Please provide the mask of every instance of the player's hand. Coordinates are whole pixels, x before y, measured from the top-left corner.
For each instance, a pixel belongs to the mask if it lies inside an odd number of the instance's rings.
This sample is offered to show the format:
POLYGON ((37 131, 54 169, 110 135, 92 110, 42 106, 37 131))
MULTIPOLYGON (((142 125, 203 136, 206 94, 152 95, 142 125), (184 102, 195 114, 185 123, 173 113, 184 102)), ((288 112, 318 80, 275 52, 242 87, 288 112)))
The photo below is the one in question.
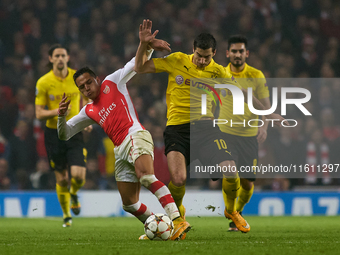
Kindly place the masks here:
POLYGON ((267 136, 267 132, 266 128, 262 127, 259 127, 258 130, 257 135, 257 139, 258 143, 262 143, 266 140, 267 136))
POLYGON ((156 30, 152 35, 151 31, 152 25, 152 21, 148 20, 148 19, 146 20, 144 19, 142 24, 140 24, 139 31, 139 38, 142 43, 144 42, 149 43, 154 39, 156 38, 154 37, 158 34, 159 30, 156 30))
POLYGON ((282 127, 282 124, 280 123, 284 123, 286 126, 290 126, 289 125, 288 121, 279 114, 273 113, 271 114, 266 116, 267 119, 272 119, 274 120, 274 124, 279 127, 282 127))
POLYGON ((71 101, 71 100, 66 101, 67 99, 67 98, 64 92, 61 102, 59 103, 58 114, 60 116, 66 116, 68 113, 68 108, 71 101))
POLYGON ((154 50, 158 51, 162 51, 167 50, 165 51, 171 52, 170 44, 167 42, 166 41, 154 38, 149 44, 154 50))

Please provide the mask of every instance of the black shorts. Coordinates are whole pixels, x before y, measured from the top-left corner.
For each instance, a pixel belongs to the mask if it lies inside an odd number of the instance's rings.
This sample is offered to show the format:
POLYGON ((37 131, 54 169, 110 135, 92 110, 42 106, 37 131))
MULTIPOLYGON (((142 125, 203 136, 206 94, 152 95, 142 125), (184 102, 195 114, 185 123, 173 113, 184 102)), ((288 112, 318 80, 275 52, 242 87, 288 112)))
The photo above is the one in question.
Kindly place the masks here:
POLYGON ((163 136, 164 136, 165 150, 165 155, 166 155, 171 151, 177 151, 183 154, 186 160, 186 165, 189 165, 190 161, 190 125, 188 122, 187 124, 177 125, 170 125, 166 127, 163 136))
POLYGON ((60 140, 56 129, 52 129, 45 127, 45 145, 51 170, 61 171, 71 166, 80 166, 85 167, 85 160, 86 151, 83 139, 83 134, 80 132, 67 141, 60 140))
POLYGON ((256 181, 256 172, 252 171, 245 171, 245 169, 249 170, 253 166, 258 166, 258 144, 256 136, 251 137, 247 137, 239 136, 223 133, 226 140, 230 146, 234 156, 237 167, 239 171, 239 177, 247 179, 250 181, 256 181))
POLYGON ((190 135, 191 143, 191 161, 197 159, 201 162, 203 166, 214 166, 218 165, 222 162, 228 160, 234 160, 231 151, 218 126, 213 127, 213 122, 210 120, 199 120, 201 121, 191 122, 191 131, 190 135))
MULTIPOLYGON (((226 141, 223 140, 223 134, 217 126, 214 128, 211 120, 203 120, 186 124, 167 126, 164 132, 165 150, 165 156, 171 151, 177 151, 183 154, 186 160, 186 164, 187 166, 193 161, 197 159, 201 162, 203 166, 215 166, 226 160, 233 160, 230 150, 227 147, 226 141)), ((218 178, 222 176, 220 174, 218 178)))

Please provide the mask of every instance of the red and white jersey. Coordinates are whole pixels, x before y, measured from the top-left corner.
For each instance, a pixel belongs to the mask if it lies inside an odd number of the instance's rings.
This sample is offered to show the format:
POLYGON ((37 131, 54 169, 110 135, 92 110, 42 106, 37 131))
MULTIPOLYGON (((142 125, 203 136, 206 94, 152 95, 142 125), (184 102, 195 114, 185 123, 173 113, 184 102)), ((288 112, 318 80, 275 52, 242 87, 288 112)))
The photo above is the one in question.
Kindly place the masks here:
POLYGON ((58 134, 60 139, 67 140, 88 126, 95 123, 99 124, 113 142, 115 146, 119 146, 122 143, 126 136, 144 128, 139 121, 137 113, 134 107, 128 92, 126 84, 136 73, 133 69, 135 64, 135 57, 122 68, 107 76, 102 83, 99 96, 92 102, 83 107, 79 113, 68 121, 66 122, 65 117, 58 117, 58 134))

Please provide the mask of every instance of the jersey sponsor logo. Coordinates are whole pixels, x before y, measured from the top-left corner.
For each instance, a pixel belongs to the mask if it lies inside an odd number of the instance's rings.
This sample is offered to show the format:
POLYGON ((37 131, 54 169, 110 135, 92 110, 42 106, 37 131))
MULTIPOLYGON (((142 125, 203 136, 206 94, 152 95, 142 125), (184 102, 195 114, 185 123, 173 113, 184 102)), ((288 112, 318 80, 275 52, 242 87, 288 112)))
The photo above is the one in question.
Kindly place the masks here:
POLYGON ((114 102, 106 108, 104 106, 98 113, 98 114, 100 117, 99 125, 102 126, 112 111, 113 110, 115 109, 116 105, 114 102))
POLYGON ((106 85, 103 91, 104 94, 108 94, 110 91, 110 89, 108 85, 106 85))
POLYGON ((178 74, 175 78, 177 84, 179 85, 183 84, 184 80, 183 76, 179 75, 178 74))
POLYGON ((35 96, 37 96, 39 92, 37 88, 36 88, 35 92, 35 96))
MULTIPOLYGON (((49 99, 52 101, 57 100, 55 101, 60 101, 62 100, 63 94, 59 94, 61 95, 49 95, 49 99)), ((76 93, 66 93, 66 97, 71 100, 72 100, 78 96, 79 94, 79 92, 74 92, 76 93)))
MULTIPOLYGON (((199 89, 202 90, 208 94, 213 100, 216 106, 217 104, 215 98, 213 94, 215 94, 217 98, 220 103, 221 107, 222 106, 222 102, 220 97, 216 90, 211 86, 202 82, 197 81, 193 81, 191 85, 191 86, 199 89), (214 93, 211 93, 212 92, 214 93)), ((189 81, 189 85, 190 85, 190 81, 188 78, 185 83, 186 84, 187 84, 187 80, 189 81)))

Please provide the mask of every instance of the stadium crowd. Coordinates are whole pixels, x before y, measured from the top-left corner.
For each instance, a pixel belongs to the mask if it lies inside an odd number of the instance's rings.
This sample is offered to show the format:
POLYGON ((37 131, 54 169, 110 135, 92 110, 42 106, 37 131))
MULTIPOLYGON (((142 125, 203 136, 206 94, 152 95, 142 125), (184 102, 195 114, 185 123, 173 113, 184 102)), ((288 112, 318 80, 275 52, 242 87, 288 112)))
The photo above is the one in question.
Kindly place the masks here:
MULTIPOLYGON (((55 189, 54 175, 49 169, 44 143, 43 124, 35 118, 34 104, 36 81, 48 71, 48 51, 50 44, 59 43, 69 48, 70 66, 77 69, 87 65, 96 70, 101 79, 124 65, 136 52, 139 43, 137 26, 145 18, 151 18, 154 28, 160 30, 158 37, 169 42, 173 51, 192 52, 192 41, 199 32, 207 31, 215 36, 218 44, 215 61, 224 66, 229 63, 225 55, 228 36, 235 34, 244 34, 248 39, 249 58, 247 63, 261 70, 268 80, 269 89, 273 78, 326 78, 322 81, 313 79, 313 84, 297 84, 310 90, 312 95, 311 101, 306 105, 313 117, 303 117, 297 109, 288 109, 287 117, 297 119, 299 123, 296 128, 269 128, 268 137, 265 143, 259 146, 259 163, 277 165, 290 163, 297 164, 307 164, 339 163, 337 153, 340 149, 340 104, 338 99, 340 95, 340 80, 332 79, 340 75, 339 43, 340 39, 340 4, 334 0, 232 0, 228 1, 216 0, 171 1, 167 0, 73 0, 0 0, 0 190, 55 189)), ((163 133, 166 121, 165 93, 167 81, 167 75, 137 75, 128 85, 130 94, 142 124, 153 136, 155 147, 155 162, 156 176, 164 183, 170 181, 164 154, 163 133)), ((84 189, 115 189, 113 146, 99 127, 95 127, 91 133, 83 133, 87 150, 87 179, 84 189)), ((340 185, 340 180, 327 171, 322 175, 306 175, 304 179, 289 179, 281 178, 257 180, 262 189, 286 190, 298 185, 340 185)), ((188 184, 201 188, 218 188, 219 183, 211 183, 207 180, 188 179, 188 184)), ((163 56, 157 51, 156 56, 163 56)))

